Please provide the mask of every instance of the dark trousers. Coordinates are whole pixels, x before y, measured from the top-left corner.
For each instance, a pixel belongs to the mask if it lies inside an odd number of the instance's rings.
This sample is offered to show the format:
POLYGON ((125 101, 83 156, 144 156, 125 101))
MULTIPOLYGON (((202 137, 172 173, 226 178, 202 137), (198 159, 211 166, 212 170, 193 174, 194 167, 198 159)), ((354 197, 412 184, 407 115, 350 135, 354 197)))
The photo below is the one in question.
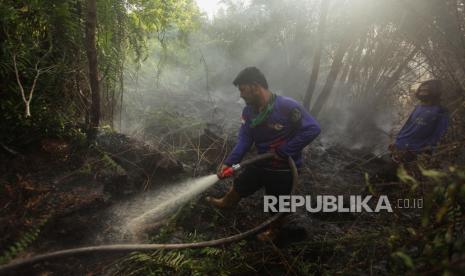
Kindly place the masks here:
POLYGON ((246 167, 234 180, 234 189, 239 193, 241 197, 246 197, 254 193, 261 188, 265 186, 265 193, 268 195, 280 196, 278 195, 290 195, 292 188, 292 174, 290 170, 273 170, 261 167, 253 166, 246 167))

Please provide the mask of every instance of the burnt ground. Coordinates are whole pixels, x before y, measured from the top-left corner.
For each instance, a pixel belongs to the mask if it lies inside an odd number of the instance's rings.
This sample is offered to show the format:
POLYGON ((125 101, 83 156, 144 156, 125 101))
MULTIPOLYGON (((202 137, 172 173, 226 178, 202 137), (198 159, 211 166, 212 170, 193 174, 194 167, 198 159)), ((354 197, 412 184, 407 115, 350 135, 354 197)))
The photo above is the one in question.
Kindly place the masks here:
MULTIPOLYGON (((101 136, 97 147, 87 148, 68 143, 65 149, 49 149, 44 144, 28 149, 28 153, 5 156, 1 180, 3 184, 0 235, 1 252, 8 252, 16 258, 25 258, 45 252, 90 245, 128 242, 132 239, 114 231, 117 222, 108 219, 108 211, 149 189, 156 189, 192 175, 205 175, 214 172, 217 162, 228 148, 228 144, 206 131, 206 146, 199 142, 198 148, 205 154, 193 159, 191 154, 180 155, 183 165, 163 149, 151 147, 122 135, 113 133, 101 136), (25 243, 21 248, 10 249, 18 241, 25 243), (31 232, 38 234, 29 238, 31 232)), ((220 271, 235 274, 305 275, 311 273, 387 274, 393 264, 386 255, 396 245, 397 237, 405 234, 405 223, 418 223, 419 210, 396 210, 392 213, 319 213, 313 214, 301 209, 290 217, 277 242, 262 243, 252 237, 238 244, 222 247, 220 252, 203 254, 187 251, 182 258, 214 263, 198 269, 208 275, 220 271), (222 261, 215 264, 212 260, 222 261)), ((385 171, 385 162, 363 149, 351 150, 336 145, 325 148, 316 141, 304 151, 306 162, 300 172, 298 195, 359 195, 368 193, 367 183, 372 183, 370 192, 375 195, 388 194, 392 202, 398 197, 417 196, 406 193, 406 189, 396 182, 379 185, 374 182, 391 181, 384 176, 376 176, 376 171, 385 171)), ((231 179, 216 185, 181 209, 170 219, 150 231, 143 242, 172 243, 205 240, 224 237, 250 229, 268 217, 262 211, 262 192, 242 200, 233 210, 216 210, 204 201, 204 195, 220 195, 226 191, 231 179)), ((94 254, 93 255, 55 260, 19 271, 13 274, 48 275, 96 275, 127 274, 147 264, 122 256, 94 254)), ((176 273, 185 272, 183 267, 167 262, 156 262, 154 267, 163 267, 163 273, 171 272, 176 273)), ((140 271, 136 275, 145 275, 148 271, 140 271)), ((194 267, 186 265, 188 270, 194 267)))

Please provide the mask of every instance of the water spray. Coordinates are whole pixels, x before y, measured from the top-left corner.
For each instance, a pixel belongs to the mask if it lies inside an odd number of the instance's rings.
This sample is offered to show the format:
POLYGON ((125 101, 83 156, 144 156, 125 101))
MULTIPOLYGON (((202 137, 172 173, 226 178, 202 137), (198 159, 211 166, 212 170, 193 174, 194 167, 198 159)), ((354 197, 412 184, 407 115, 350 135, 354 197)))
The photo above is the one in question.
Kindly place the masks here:
POLYGON ((127 227, 130 233, 136 235, 142 231, 143 231, 145 225, 157 224, 178 207, 184 205, 197 195, 208 189, 211 186, 218 182, 219 178, 216 174, 206 176, 195 179, 191 179, 173 187, 174 191, 170 190, 166 193, 162 191, 160 200, 155 199, 155 203, 148 207, 149 210, 138 216, 127 221, 127 227))
POLYGON ((271 153, 266 153, 252 158, 226 168, 217 175, 215 174, 210 175, 194 179, 190 179, 180 184, 172 186, 166 191, 162 191, 159 197, 154 199, 150 206, 145 206, 145 208, 149 210, 134 218, 130 218, 125 224, 125 227, 135 236, 144 231, 146 226, 150 228, 159 224, 162 219, 166 218, 168 214, 175 210, 176 208, 185 204, 197 195, 203 192, 220 180, 226 178, 231 177, 244 167, 261 160, 272 158, 274 155, 271 153))
MULTIPOLYGON (((162 249, 176 249, 197 248, 218 246, 238 241, 255 234, 263 230, 271 224, 280 219, 285 213, 278 213, 261 224, 247 231, 228 237, 214 240, 190 243, 166 244, 117 244, 94 246, 76 248, 52 252, 39 255, 26 259, 16 260, 6 265, 0 266, 0 274, 3 275, 8 273, 12 273, 17 269, 51 259, 57 259, 65 257, 74 256, 92 253, 127 253, 135 251, 150 251, 162 249)), ((269 153, 256 156, 232 167, 231 175, 236 171, 243 167, 261 160, 270 158, 275 155, 269 153)), ((293 181, 292 194, 295 190, 298 182, 298 173, 293 159, 289 156, 288 161, 292 173, 293 181)), ((152 210, 137 218, 143 221, 154 210, 152 210)))

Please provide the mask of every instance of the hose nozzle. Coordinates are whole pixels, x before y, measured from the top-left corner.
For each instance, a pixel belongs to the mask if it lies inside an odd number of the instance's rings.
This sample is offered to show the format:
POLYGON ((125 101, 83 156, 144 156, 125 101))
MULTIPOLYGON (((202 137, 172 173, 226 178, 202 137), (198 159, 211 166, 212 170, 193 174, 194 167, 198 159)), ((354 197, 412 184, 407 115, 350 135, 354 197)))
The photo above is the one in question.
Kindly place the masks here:
POLYGON ((219 174, 219 178, 222 179, 226 178, 231 177, 235 174, 233 173, 241 169, 241 165, 239 164, 235 164, 229 167, 225 167, 221 173, 219 174))
POLYGON ((274 153, 264 153, 266 154, 261 154, 259 155, 242 162, 231 166, 225 167, 217 176, 221 179, 227 178, 233 176, 235 172, 239 170, 243 167, 247 166, 258 161, 271 158, 274 157, 274 153))

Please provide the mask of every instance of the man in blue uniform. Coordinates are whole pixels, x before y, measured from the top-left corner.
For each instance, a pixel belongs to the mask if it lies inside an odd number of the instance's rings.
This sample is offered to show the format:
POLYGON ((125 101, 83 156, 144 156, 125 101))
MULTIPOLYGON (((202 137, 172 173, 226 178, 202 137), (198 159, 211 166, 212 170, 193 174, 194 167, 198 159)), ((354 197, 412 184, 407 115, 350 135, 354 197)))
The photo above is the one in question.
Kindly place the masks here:
MULTIPOLYGON (((287 160, 290 155, 298 168, 302 163, 302 149, 318 136, 320 132, 319 124, 299 103, 290 98, 273 94, 269 91, 267 82, 261 71, 255 67, 248 67, 240 72, 233 83, 239 89, 241 98, 245 101, 246 106, 243 110, 237 144, 223 163, 218 174, 222 178, 222 172, 230 166, 239 163, 254 144, 258 153, 275 152, 275 158, 249 166, 235 179, 232 187, 222 198, 207 197, 207 201, 220 208, 232 207, 242 198, 252 194, 264 186, 267 194, 277 196, 290 194, 292 187, 292 175, 287 160)), ((276 223, 258 237, 262 239, 275 238, 281 223, 276 223)))
POLYGON ((430 154, 446 131, 448 126, 448 113, 440 104, 440 99, 442 91, 442 86, 440 80, 429 80, 422 83, 419 87, 415 96, 420 100, 420 104, 416 106, 397 136, 394 144, 390 146, 393 159, 396 163, 407 163, 415 161, 418 154, 423 153, 430 154))

